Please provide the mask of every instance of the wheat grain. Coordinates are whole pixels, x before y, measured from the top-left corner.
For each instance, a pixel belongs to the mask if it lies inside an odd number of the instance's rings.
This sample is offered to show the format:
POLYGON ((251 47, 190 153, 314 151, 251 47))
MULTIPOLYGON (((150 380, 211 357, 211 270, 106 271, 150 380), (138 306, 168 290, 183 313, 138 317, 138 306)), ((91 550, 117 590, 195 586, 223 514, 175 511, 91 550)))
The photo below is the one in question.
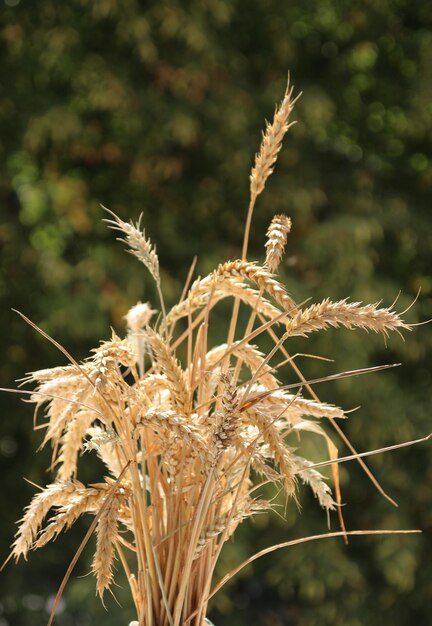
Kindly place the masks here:
POLYGON ((194 559, 198 559, 206 547, 216 538, 223 533, 226 532, 226 540, 232 536, 238 526, 243 520, 253 516, 255 514, 271 508, 271 504, 267 501, 263 500, 254 500, 250 499, 243 501, 240 509, 236 511, 235 515, 231 515, 231 510, 220 517, 215 519, 203 529, 199 538, 196 550, 194 555, 194 559))
POLYGON ((252 309, 266 317, 272 319, 280 315, 280 310, 273 305, 256 290, 242 283, 235 281, 227 280, 218 285, 217 292, 221 291, 224 296, 230 296, 238 298, 252 309))
POLYGON ((285 444, 283 439, 277 427, 272 419, 264 412, 257 409, 251 411, 247 411, 247 417, 251 420, 252 424, 256 425, 260 433, 260 436, 267 445, 275 462, 278 466, 284 481, 284 487, 287 494, 293 496, 295 489, 295 466, 292 460, 292 452, 285 444))
POLYGON ((293 455, 292 461, 297 473, 300 477, 302 481, 310 486, 314 494, 323 508, 329 510, 335 510, 336 504, 332 496, 331 489, 325 481, 324 477, 317 471, 309 467, 313 464, 306 459, 293 455))
POLYGON ((121 472, 122 468, 121 458, 122 458, 120 441, 115 443, 111 442, 107 442, 100 445, 97 451, 98 455, 101 459, 110 473, 114 478, 118 478, 121 472))
POLYGON ((188 445, 198 448, 203 448, 205 443, 196 424, 191 420, 171 410, 167 411, 159 412, 150 411, 143 415, 137 424, 139 426, 152 427, 158 433, 162 440, 166 441, 170 438, 179 440, 188 445))
POLYGON ((121 340, 113 331, 111 340, 102 342, 100 346, 91 350, 94 354, 89 359, 89 375, 95 384, 97 389, 109 387, 123 386, 123 378, 120 373, 119 368, 121 365, 125 367, 131 367, 136 364, 137 356, 133 349, 131 344, 127 339, 121 340))
POLYGON ((283 480, 283 477, 273 468, 268 465, 266 458, 262 452, 263 450, 263 446, 261 446, 260 452, 253 452, 251 456, 251 463, 254 470, 259 474, 263 476, 271 483, 276 483, 283 480))
POLYGON ((211 372, 215 366, 219 364, 224 358, 226 354, 232 355, 241 358, 251 371, 253 373, 261 367, 258 379, 266 389, 270 389, 277 388, 279 384, 272 372, 272 368, 265 362, 264 354, 259 351, 256 346, 246 343, 240 342, 236 342, 229 347, 228 344, 223 344, 212 349, 206 355, 205 362, 207 370, 211 372))
POLYGON ((23 382, 44 382, 66 377, 77 377, 77 368, 73 365, 69 365, 67 366, 60 366, 52 368, 38 370, 29 373, 24 377, 23 382))
POLYGON ((80 407, 80 403, 86 401, 91 392, 90 384, 81 376, 73 375, 75 376, 60 376, 53 379, 44 381, 36 389, 37 393, 31 398, 36 404, 36 410, 45 403, 46 405, 46 416, 48 419, 47 430, 42 445, 45 445, 50 439, 56 445, 63 431, 76 412, 80 407))
MULTIPOLYGON (((287 418, 288 422, 290 417, 297 417, 305 415, 309 415, 318 418, 324 417, 339 418, 345 418, 345 413, 341 408, 328 404, 304 398, 300 395, 293 395, 274 387, 274 392, 267 396, 261 400, 259 406, 263 406, 274 415, 287 418)), ((266 391, 265 385, 255 385, 251 388, 250 395, 253 396, 258 395, 266 391)))

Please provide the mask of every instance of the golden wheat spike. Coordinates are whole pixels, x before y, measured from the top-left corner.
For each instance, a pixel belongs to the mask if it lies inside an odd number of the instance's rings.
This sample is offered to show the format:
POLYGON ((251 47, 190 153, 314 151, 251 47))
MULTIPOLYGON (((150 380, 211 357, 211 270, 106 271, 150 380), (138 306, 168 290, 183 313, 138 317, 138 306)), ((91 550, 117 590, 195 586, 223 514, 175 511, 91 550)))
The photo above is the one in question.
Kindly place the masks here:
POLYGON ((347 299, 335 302, 327 298, 320 303, 313 305, 295 314, 292 319, 287 322, 286 327, 288 334, 292 336, 305 336, 312 332, 326 329, 332 327, 344 326, 349 329, 360 328, 387 335, 389 331, 397 331, 401 329, 410 330, 410 326, 403 322, 396 312, 388 308, 379 308, 379 303, 364 305, 357 302, 349 303, 347 299))
POLYGON ((267 234, 267 241, 265 245, 266 249, 266 256, 265 265, 272 274, 276 272, 282 259, 288 235, 291 229, 291 219, 283 214, 274 216, 268 229, 267 234))
POLYGON ((250 191, 251 199, 254 203, 256 197, 263 191, 267 180, 272 173, 279 152, 282 146, 282 142, 285 134, 288 130, 295 122, 289 122, 289 118, 295 103, 299 96, 293 99, 293 89, 288 82, 284 97, 280 105, 276 108, 272 123, 267 123, 260 148, 255 158, 255 163, 250 176, 250 191))

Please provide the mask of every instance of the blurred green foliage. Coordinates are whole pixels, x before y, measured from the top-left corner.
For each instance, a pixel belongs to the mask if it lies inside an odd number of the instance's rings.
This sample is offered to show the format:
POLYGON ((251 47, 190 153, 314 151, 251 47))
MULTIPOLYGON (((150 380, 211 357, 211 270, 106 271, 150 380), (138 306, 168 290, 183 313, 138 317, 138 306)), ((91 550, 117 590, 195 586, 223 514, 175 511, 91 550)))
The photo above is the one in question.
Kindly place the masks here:
MULTIPOLYGON (((432 128, 432 3, 405 0, 355 1, 199 0, 140 3, 136 0, 72 0, 68 2, 3 0, 0 15, 0 271, 1 385, 10 386, 27 371, 63 363, 63 356, 19 319, 10 307, 24 312, 79 359, 110 333, 110 325, 122 332, 122 315, 139 299, 157 302, 151 280, 102 224, 101 202, 127 220, 143 213, 146 232, 158 246, 166 297, 170 305, 177 300, 194 253, 198 255, 198 272, 205 275, 216 263, 239 255, 248 194, 248 175, 263 125, 283 93, 289 68, 297 89, 304 92, 296 108, 297 125, 293 127, 254 218, 250 257, 262 260, 266 226, 275 212, 291 214, 294 225, 282 274, 296 300, 346 297, 390 304, 400 292, 397 309, 408 307, 421 288, 420 298, 406 316, 412 323, 432 317, 432 239, 430 139, 432 128)), ((299 546, 264 558, 245 570, 215 598, 212 615, 216 625, 309 626, 380 626, 383 619, 398 626, 429 623, 432 594, 431 538, 432 516, 432 466, 429 445, 372 458, 368 464, 388 492, 400 503, 397 510, 381 497, 358 466, 352 463, 341 468, 347 528, 423 528, 423 536, 353 539, 347 547, 335 540, 299 546)), ((432 331, 427 325, 414 330, 403 343, 397 336, 387 342, 357 332, 331 331, 293 348, 336 359, 334 364, 304 361, 304 372, 312 375, 387 362, 403 362, 398 370, 323 386, 320 397, 348 408, 363 405, 343 427, 360 451, 418 437, 429 431, 432 331)), ((0 498, 2 514, 1 555, 6 557, 16 521, 35 490, 22 477, 41 485, 48 481, 49 449, 35 456, 41 433, 31 433, 31 409, 5 393, 1 399, 0 459, 2 474, 0 498)), ((9 565, 1 575, 0 625, 26 626, 45 623, 50 602, 87 526, 84 522, 52 545, 32 555, 27 564, 9 565)), ((290 502, 286 522, 275 515, 243 526, 223 554, 220 573, 269 544, 326 530, 326 518, 308 493, 301 489, 301 514, 290 502)), ((125 588, 115 590, 122 607, 108 597, 109 613, 98 604, 91 579, 77 577, 89 572, 90 549, 82 558, 68 589, 57 621, 58 625, 125 624, 133 617, 125 588)))

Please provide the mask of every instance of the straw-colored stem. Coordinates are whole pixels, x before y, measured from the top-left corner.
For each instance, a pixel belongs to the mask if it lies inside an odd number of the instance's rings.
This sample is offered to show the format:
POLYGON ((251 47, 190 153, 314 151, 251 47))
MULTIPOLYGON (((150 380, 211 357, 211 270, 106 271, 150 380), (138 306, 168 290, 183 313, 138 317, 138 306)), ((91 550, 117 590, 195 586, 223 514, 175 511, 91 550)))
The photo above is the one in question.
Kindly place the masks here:
MULTIPOLYGON (((250 334, 254 325, 256 317, 257 311, 257 304, 251 312, 246 328, 244 335, 246 336, 250 334)), ((236 366, 233 377, 235 383, 238 379, 243 361, 243 360, 240 356, 237 360, 236 366)), ((259 293, 258 299, 262 298, 264 291, 263 287, 261 287, 259 293)))
POLYGON ((252 196, 249 203, 246 220, 242 248, 242 254, 241 258, 246 261, 247 255, 249 242, 251 225, 252 219, 256 198, 256 196, 252 196))
POLYGON ((212 469, 209 474, 203 487, 196 509, 194 517, 194 521, 190 536, 190 542, 188 547, 187 554, 183 569, 178 592, 175 604, 174 613, 174 626, 179 626, 181 617, 183 610, 183 605, 190 572, 199 536, 204 522, 204 518, 212 493, 211 488, 213 480, 213 476, 214 470, 212 469))

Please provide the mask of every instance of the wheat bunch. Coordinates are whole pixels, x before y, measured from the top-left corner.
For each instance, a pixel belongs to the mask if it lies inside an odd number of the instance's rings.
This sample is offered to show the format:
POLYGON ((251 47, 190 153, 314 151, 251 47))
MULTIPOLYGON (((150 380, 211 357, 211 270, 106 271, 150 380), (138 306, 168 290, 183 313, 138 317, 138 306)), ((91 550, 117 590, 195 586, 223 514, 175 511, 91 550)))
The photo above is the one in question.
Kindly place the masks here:
POLYGON ((126 338, 114 334, 94 349, 86 361, 46 370, 30 373, 24 381, 35 386, 29 397, 44 413, 38 418, 45 430, 44 443, 51 443, 54 481, 34 496, 21 521, 11 550, 15 560, 53 540, 84 514, 95 517, 88 534, 96 533, 96 548, 92 564, 99 596, 113 586, 115 559, 125 569, 140 626, 204 626, 214 569, 223 545, 242 521, 270 508, 272 504, 260 498, 254 476, 283 487, 287 496, 296 500, 301 482, 309 486, 326 512, 341 508, 338 474, 335 470, 335 497, 325 477, 301 451, 302 438, 311 434, 325 439, 334 469, 338 455, 327 428, 347 416, 341 408, 302 396, 306 384, 288 351, 290 338, 334 327, 359 328, 384 334, 410 329, 392 308, 328 300, 301 309, 274 275, 282 257, 292 220, 282 215, 275 216, 268 231, 264 264, 245 259, 252 207, 272 172, 295 100, 290 87, 265 134, 251 174, 251 202, 248 213, 242 259, 225 262, 209 275, 194 281, 178 304, 165 314, 160 285, 159 261, 155 249, 141 229, 141 220, 127 223, 113 214, 108 226, 121 232, 129 250, 148 268, 158 286, 163 316, 152 324, 154 311, 149 303, 137 303, 126 315, 126 338), (212 345, 212 311, 224 297, 235 302, 226 344, 212 345), (81 464, 92 454, 98 454, 110 476, 87 486, 77 480, 81 464), (248 325, 236 340, 238 302, 242 302, 252 310, 248 325), (266 354, 260 348, 261 338, 268 334, 275 347, 266 354), (185 323, 179 331, 175 323, 183 318, 185 323), (280 384, 281 377, 288 378, 288 387, 280 384))

